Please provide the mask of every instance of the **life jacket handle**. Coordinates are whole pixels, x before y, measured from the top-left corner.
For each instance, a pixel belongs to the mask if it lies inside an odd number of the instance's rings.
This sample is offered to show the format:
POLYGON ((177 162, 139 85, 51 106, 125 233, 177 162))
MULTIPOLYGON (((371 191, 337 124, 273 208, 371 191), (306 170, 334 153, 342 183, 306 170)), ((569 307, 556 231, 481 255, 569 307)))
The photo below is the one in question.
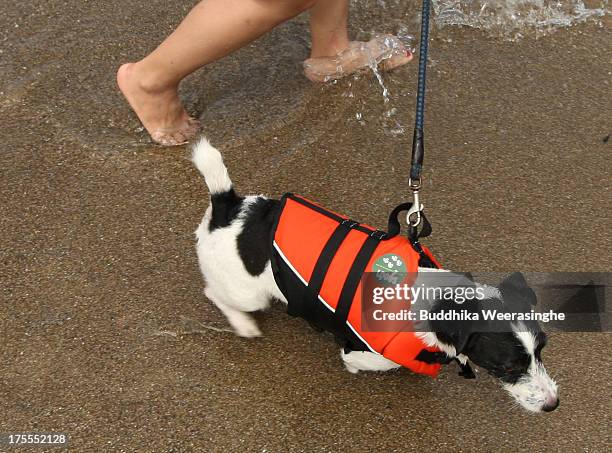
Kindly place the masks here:
MULTIPOLYGON (((388 225, 388 239, 397 236, 401 231, 401 225, 398 218, 400 213, 404 211, 408 211, 412 208, 413 204, 412 202, 405 202, 395 207, 389 216, 388 225)), ((430 223, 423 212, 421 212, 422 224, 420 231, 410 231, 409 236, 412 242, 419 239, 418 238, 431 236, 432 228, 430 223)))

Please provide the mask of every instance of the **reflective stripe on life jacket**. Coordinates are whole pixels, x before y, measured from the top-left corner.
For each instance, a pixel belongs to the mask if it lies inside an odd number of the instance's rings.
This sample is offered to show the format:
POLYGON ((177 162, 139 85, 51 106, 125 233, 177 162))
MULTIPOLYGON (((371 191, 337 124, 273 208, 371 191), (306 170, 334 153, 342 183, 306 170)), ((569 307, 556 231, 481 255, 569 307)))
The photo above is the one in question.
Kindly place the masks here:
MULTIPOLYGON (((441 364, 423 362, 415 358, 424 350, 435 352, 439 350, 426 346, 414 332, 405 331, 379 332, 361 330, 361 278, 364 272, 372 272, 373 263, 385 255, 396 255, 405 265, 405 273, 416 275, 420 257, 406 237, 398 236, 390 237, 385 233, 350 220, 294 194, 285 194, 281 199, 280 210, 272 232, 272 267, 275 280, 288 302, 288 313, 306 319, 316 328, 331 332, 353 350, 375 352, 417 373, 436 376, 441 364)), ((422 247, 427 259, 438 265, 429 251, 422 247)))

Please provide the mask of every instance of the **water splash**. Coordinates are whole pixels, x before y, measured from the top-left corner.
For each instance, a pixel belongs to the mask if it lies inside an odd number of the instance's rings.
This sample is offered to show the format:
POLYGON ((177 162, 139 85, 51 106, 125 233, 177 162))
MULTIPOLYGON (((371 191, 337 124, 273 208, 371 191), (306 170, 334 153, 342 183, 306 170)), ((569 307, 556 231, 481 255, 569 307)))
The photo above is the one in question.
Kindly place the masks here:
POLYGON ((433 0, 434 20, 437 26, 441 28, 448 26, 464 26, 484 30, 492 35, 512 40, 520 39, 527 33, 535 32, 536 36, 541 36, 559 28, 568 27, 592 18, 598 18, 610 13, 608 9, 608 0, 600 0, 598 7, 589 8, 580 0, 433 0))
POLYGON ((398 26, 397 36, 407 49, 409 49, 413 55, 416 51, 416 47, 417 39, 411 32, 408 26, 402 24, 398 26))
MULTIPOLYGON (((514 41, 529 36, 537 37, 549 34, 556 30, 572 26, 587 21, 594 21, 612 13, 609 7, 609 0, 431 0, 434 12, 433 20, 439 29, 455 26, 464 26, 485 31, 488 36, 514 41)), ((418 21, 420 14, 420 2, 408 2, 404 0, 354 0, 365 8, 380 8, 394 13, 389 20, 397 27, 408 21, 418 21)))
POLYGON ((397 108, 391 105, 391 96, 389 90, 386 85, 382 74, 379 68, 380 64, 385 60, 399 54, 403 54, 407 48, 414 53, 415 37, 409 33, 407 27, 402 27, 399 31, 397 36, 385 35, 378 35, 375 37, 380 46, 376 51, 369 53, 369 66, 375 77, 382 91, 383 103, 387 110, 383 113, 384 129, 392 135, 400 135, 404 133, 405 129, 398 121, 393 118, 397 112, 397 108))
POLYGON ((383 99, 385 104, 390 103, 389 91, 385 85, 382 75, 379 69, 379 65, 384 61, 397 55, 403 55, 406 49, 412 50, 412 43, 413 37, 405 32, 402 37, 390 35, 375 35, 373 40, 368 43, 362 43, 362 51, 368 56, 368 64, 375 76, 382 90, 383 99), (370 43, 375 43, 374 47, 370 43))
POLYGON ((377 66, 375 65, 370 65, 370 67, 376 78, 382 90, 383 102, 387 105, 390 101, 389 95, 389 91, 385 85, 384 82, 383 78, 377 66))

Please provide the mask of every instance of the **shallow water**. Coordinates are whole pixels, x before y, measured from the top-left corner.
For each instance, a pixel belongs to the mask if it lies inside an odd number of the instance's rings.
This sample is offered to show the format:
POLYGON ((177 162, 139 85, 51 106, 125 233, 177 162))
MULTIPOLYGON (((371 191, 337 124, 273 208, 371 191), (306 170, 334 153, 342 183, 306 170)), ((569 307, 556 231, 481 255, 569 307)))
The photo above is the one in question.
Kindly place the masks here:
MULTIPOLYGON (((505 39, 514 40, 530 35, 541 36, 552 32, 560 28, 568 27, 589 20, 596 20, 610 13, 609 6, 609 0, 593 0, 589 1, 573 0, 560 1, 556 0, 432 0, 434 22, 440 30, 446 27, 464 26, 487 31, 488 35, 505 39)), ((385 9, 395 9, 400 11, 406 2, 401 0, 377 0, 378 6, 385 9)))
MULTIPOLYGON (((471 29, 478 30, 484 37, 509 41, 516 41, 526 38, 539 38, 561 29, 589 21, 594 21, 603 27, 602 18, 611 12, 608 8, 609 0, 591 0, 586 2, 579 0, 432 0, 432 23, 438 36, 445 40, 452 41, 452 32, 460 27, 467 27, 466 33, 471 29)), ((371 13, 377 8, 385 13, 391 12, 393 18, 389 26, 394 34, 400 38, 414 53, 418 44, 418 37, 420 33, 420 1, 392 0, 357 0, 356 5, 371 13)), ((402 135, 411 127, 398 121, 397 97, 408 93, 394 93, 390 91, 388 77, 378 71, 374 63, 371 67, 374 79, 379 84, 384 111, 379 114, 378 122, 381 130, 387 135, 402 135)), ((367 39, 368 35, 376 35, 380 30, 360 29, 361 39, 367 39)), ((361 126, 365 125, 366 108, 356 116, 361 126)), ((437 64, 430 56, 429 67, 437 64)), ((377 102, 375 97, 368 107, 377 102)), ((401 116, 406 116, 408 112, 401 112, 401 116)))
POLYGON ((523 37, 525 33, 535 32, 539 35, 548 33, 559 28, 571 26, 586 20, 599 18, 608 13, 608 0, 602 0, 595 5, 587 6, 583 1, 573 0, 563 2, 551 0, 438 0, 433 2, 435 17, 435 22, 439 27, 452 26, 466 26, 486 30, 494 35, 510 39, 515 39, 523 37))

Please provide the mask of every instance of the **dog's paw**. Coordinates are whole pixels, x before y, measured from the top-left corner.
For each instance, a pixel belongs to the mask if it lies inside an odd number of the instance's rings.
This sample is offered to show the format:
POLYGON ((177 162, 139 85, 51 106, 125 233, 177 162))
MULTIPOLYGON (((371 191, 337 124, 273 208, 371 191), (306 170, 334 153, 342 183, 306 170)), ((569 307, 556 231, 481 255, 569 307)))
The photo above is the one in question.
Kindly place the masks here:
POLYGON ((345 363, 345 367, 347 371, 353 374, 357 374, 359 371, 359 369, 345 363))
POLYGON ((476 379, 476 376, 474 372, 469 363, 465 362, 467 363, 462 364, 460 361, 459 363, 460 367, 459 377, 460 376, 466 379, 476 379))
POLYGON ((255 321, 250 319, 248 320, 243 320, 238 323, 235 323, 234 328, 237 335, 246 338, 253 338, 261 336, 262 334, 255 321))

